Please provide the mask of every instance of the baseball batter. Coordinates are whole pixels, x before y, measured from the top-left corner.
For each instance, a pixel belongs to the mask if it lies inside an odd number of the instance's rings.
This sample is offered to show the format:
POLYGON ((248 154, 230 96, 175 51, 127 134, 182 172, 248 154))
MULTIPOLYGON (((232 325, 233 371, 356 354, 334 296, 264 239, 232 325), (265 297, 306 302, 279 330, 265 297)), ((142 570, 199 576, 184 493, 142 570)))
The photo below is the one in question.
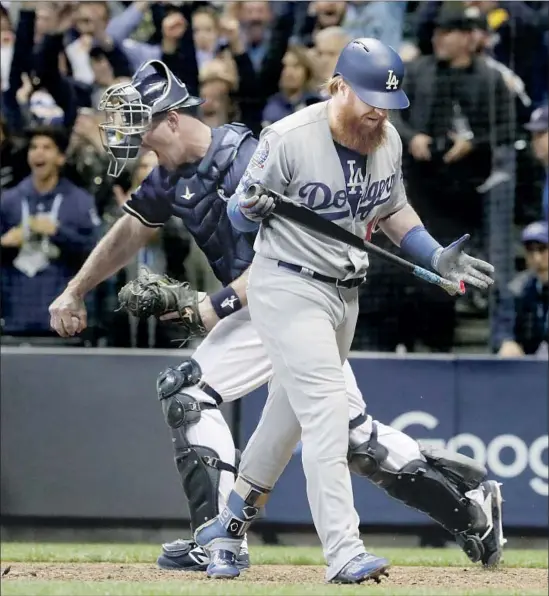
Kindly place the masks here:
MULTIPOLYGON (((214 272, 225 288, 206 299, 181 284, 169 284, 160 276, 146 276, 137 284, 128 284, 123 293, 130 312, 145 314, 148 306, 158 298, 164 313, 181 312, 184 316, 180 322, 209 333, 195 353, 176 368, 164 371, 157 381, 158 397, 172 435, 176 464, 189 506, 193 530, 223 509, 234 482, 238 459, 231 434, 217 406, 241 398, 271 379, 272 366, 264 346, 249 316, 246 291, 248 269, 253 257, 252 243, 257 231, 241 232, 230 225, 225 197, 233 196, 258 143, 243 125, 230 125, 211 130, 197 118, 200 99, 189 95, 187 88, 159 61, 144 63, 130 82, 108 88, 100 105, 108 117, 104 128, 105 147, 111 159, 111 174, 117 175, 142 147, 155 151, 160 163, 124 207, 126 213, 95 249, 85 265, 50 309, 52 327, 65 337, 80 332, 86 325, 86 314, 82 298, 91 289, 125 265, 171 215, 181 218, 207 257, 214 272)), ((399 501, 424 512, 455 534, 472 560, 492 565, 500 555, 498 509, 492 507, 490 484, 483 484, 485 473, 470 459, 448 453, 424 454, 412 438, 366 416, 364 403, 349 364, 345 361, 342 368, 348 395, 349 454, 352 470, 373 480, 399 501), (407 482, 392 482, 399 470, 407 482), (426 470, 425 483, 419 482, 422 470, 426 470)), ((179 540, 165 545, 157 563, 164 568, 205 571, 209 559, 203 549, 193 541, 179 540)), ((358 195, 366 182, 364 163, 349 163, 348 186, 358 195)), ((241 569, 249 565, 245 540, 235 561, 241 569)), ((262 162, 261 151, 256 154, 256 161, 262 162)))
MULTIPOLYGON (((491 283, 492 265, 469 257, 461 249, 466 236, 444 249, 431 237, 406 199, 401 172, 401 141, 394 127, 387 121, 387 109, 405 109, 410 103, 401 88, 404 67, 396 52, 375 39, 356 39, 345 48, 338 61, 334 78, 327 84, 331 100, 301 110, 264 130, 259 145, 228 208, 234 226, 243 231, 252 231, 262 222, 255 243, 256 253, 249 274, 247 295, 252 321, 272 364, 273 372, 263 416, 243 455, 237 480, 224 510, 195 533, 196 542, 206 548, 212 558, 207 572, 213 577, 233 577, 239 574, 234 562, 244 533, 261 509, 290 458, 300 437, 310 507, 327 563, 327 581, 357 583, 384 573, 389 561, 366 552, 359 535, 359 519, 354 507, 348 463, 348 393, 342 365, 348 357, 358 313, 357 287, 364 281, 368 264, 367 254, 281 217, 270 217, 275 203, 267 193, 248 197, 247 188, 256 183, 303 205, 361 237, 368 237, 376 225, 409 255, 448 278, 486 289, 491 283)), ((392 459, 411 456, 408 443, 381 439, 376 421, 367 430, 368 439, 359 451, 362 471, 391 494, 414 506, 430 504, 431 510, 452 500, 453 533, 492 523, 499 510, 470 506, 472 501, 496 503, 500 501, 498 484, 486 481, 464 499, 427 465, 419 451, 403 466, 392 459)), ((358 462, 351 448, 349 465, 358 462)))

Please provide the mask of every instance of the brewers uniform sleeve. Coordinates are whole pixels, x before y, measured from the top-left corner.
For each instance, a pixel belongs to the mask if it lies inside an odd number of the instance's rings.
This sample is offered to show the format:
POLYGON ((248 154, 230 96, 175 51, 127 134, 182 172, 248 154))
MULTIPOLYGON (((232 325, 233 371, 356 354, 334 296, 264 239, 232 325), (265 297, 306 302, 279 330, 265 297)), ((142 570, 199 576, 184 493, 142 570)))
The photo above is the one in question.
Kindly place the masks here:
POLYGON ((135 217, 144 225, 148 227, 162 227, 172 214, 172 210, 170 193, 163 188, 161 173, 159 169, 155 168, 145 179, 132 195, 130 199, 123 205, 123 210, 135 217))

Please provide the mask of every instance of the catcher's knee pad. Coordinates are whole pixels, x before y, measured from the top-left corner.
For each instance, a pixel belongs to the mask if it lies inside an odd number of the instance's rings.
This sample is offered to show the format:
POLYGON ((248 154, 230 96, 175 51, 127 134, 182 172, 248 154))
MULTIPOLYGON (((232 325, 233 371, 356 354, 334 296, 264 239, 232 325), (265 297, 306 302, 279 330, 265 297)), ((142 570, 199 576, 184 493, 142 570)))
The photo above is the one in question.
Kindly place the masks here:
POLYGON ((200 419, 201 410, 215 408, 218 406, 199 402, 192 396, 186 394, 181 390, 198 384, 201 379, 201 370, 197 362, 192 359, 188 359, 175 368, 169 368, 160 374, 157 380, 157 392, 167 424, 174 429, 184 425, 194 424, 200 419))
POLYGON ((377 439, 377 426, 374 421, 370 439, 363 444, 349 450, 348 457, 350 471, 366 477, 382 488, 392 497, 417 510, 426 514, 439 523, 452 534, 479 530, 485 521, 479 506, 464 495, 467 491, 477 487, 486 476, 486 470, 468 457, 444 451, 435 452, 421 451, 426 460, 418 459, 409 462, 399 470, 388 470, 386 463, 388 451, 377 439))

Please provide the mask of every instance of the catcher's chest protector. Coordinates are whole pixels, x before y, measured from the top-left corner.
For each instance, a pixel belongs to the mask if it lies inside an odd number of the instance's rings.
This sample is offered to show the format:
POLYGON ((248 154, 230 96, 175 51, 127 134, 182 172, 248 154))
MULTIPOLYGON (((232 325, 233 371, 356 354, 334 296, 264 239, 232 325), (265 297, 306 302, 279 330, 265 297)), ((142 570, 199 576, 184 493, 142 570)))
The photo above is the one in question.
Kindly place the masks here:
POLYGON ((226 213, 227 201, 234 192, 238 183, 246 168, 249 160, 239 156, 239 150, 244 140, 251 136, 251 131, 242 125, 226 125, 212 131, 212 143, 208 152, 197 168, 193 166, 181 168, 170 180, 175 186, 173 204, 173 214, 182 219, 186 227, 195 239, 199 247, 205 254, 217 278, 226 285, 242 274, 250 264, 253 257, 253 248, 249 238, 233 228, 226 213), (231 176, 226 175, 231 171, 231 176))

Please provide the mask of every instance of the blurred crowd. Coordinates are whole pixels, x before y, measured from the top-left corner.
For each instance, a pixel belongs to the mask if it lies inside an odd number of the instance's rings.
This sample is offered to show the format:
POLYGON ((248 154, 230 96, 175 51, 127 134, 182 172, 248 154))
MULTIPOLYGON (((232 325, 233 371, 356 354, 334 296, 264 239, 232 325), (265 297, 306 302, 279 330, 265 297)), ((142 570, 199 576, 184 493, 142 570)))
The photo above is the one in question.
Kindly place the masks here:
MULTIPOLYGON (((473 293, 460 303, 372 259, 369 281, 361 290, 361 312, 354 349, 452 352, 462 318, 475 318, 492 331, 485 348, 506 355, 538 353, 547 347, 547 173, 548 163, 547 82, 549 2, 423 1, 274 2, 86 1, 2 1, 0 15, 1 69, 1 315, 3 340, 52 343, 47 306, 59 294, 97 242, 122 213, 121 206, 156 164, 154 154, 147 154, 117 180, 106 175, 107 163, 99 131, 98 99, 111 84, 129 80, 142 61, 161 58, 192 92, 205 99, 200 117, 212 128, 233 121, 243 122, 258 135, 263 127, 324 98, 323 83, 331 76, 339 52, 351 38, 376 37, 398 50, 408 66, 404 86, 412 105, 402 113, 389 115, 403 139, 405 180, 410 199, 435 237, 445 244, 467 232, 473 236, 473 253, 488 258, 499 229, 511 224, 501 241, 515 252, 514 269, 498 286, 493 303, 473 293)), ((138 322, 116 312, 116 291, 144 265, 210 292, 218 285, 201 254, 179 220, 173 217, 129 267, 100 286, 88 299, 89 326, 83 337, 72 341, 86 345, 174 347, 174 332, 151 321, 138 322)), ((375 242, 390 248, 384 237, 375 242)))

